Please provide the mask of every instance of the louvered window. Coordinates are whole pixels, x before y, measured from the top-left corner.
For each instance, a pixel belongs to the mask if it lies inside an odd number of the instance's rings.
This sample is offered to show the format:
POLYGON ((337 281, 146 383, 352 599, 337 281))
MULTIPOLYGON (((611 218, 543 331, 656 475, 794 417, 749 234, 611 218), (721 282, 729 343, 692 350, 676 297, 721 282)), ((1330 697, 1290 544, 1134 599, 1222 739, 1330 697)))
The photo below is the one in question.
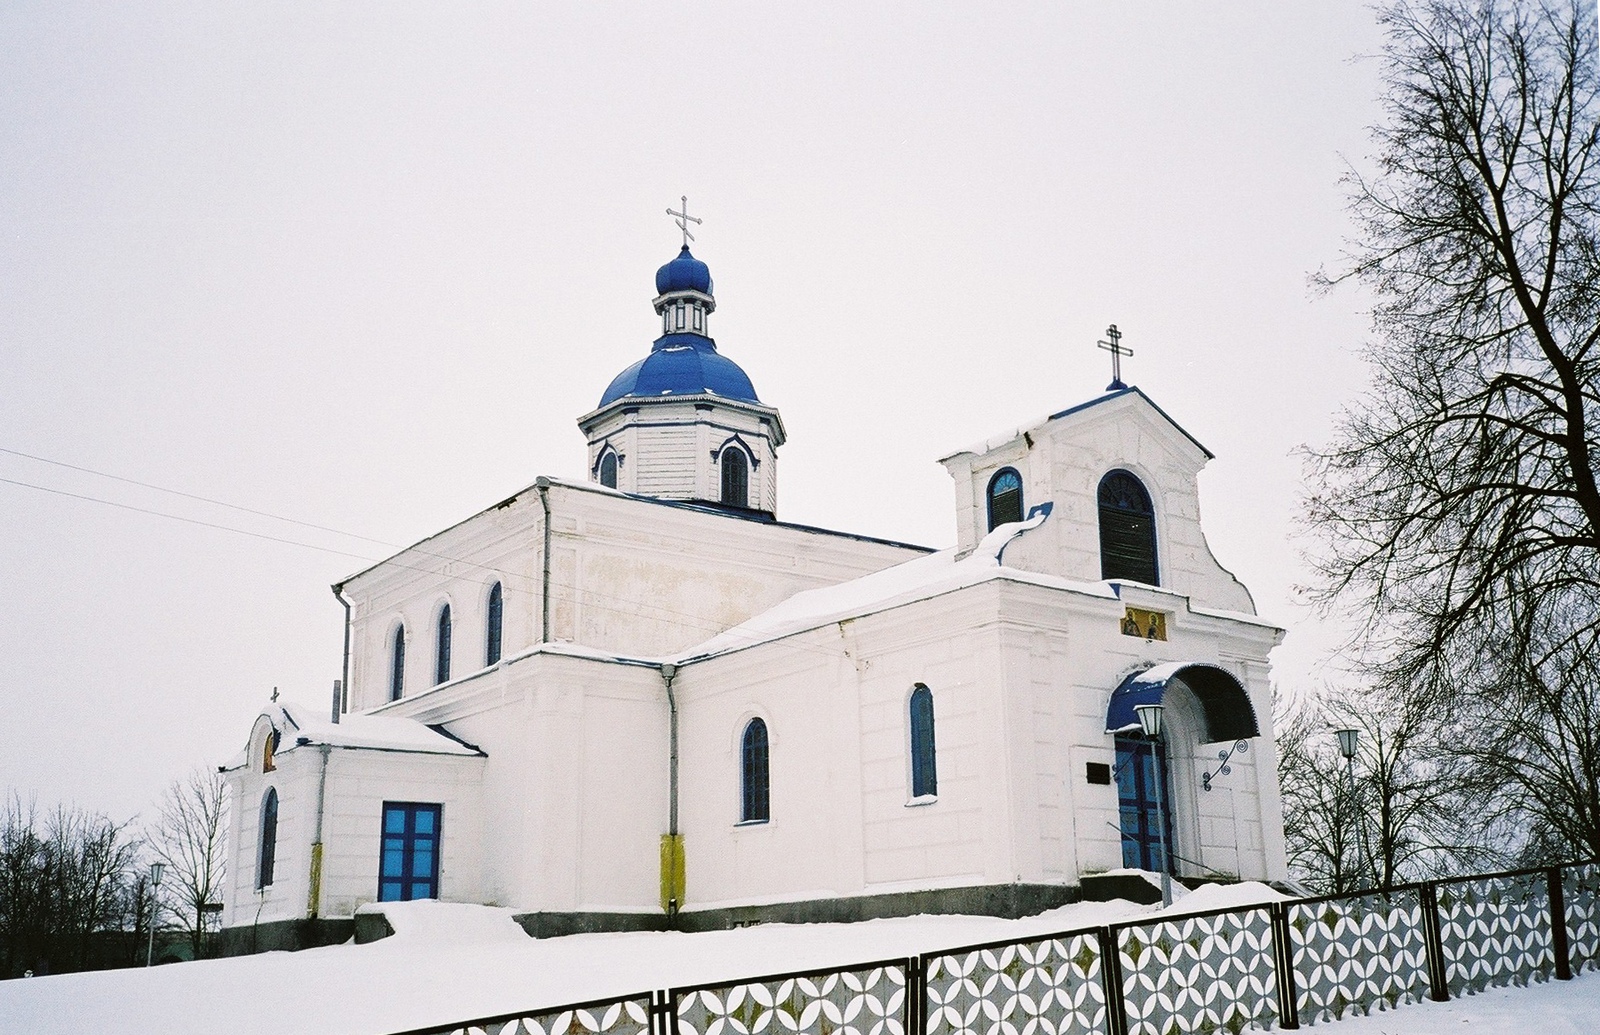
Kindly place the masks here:
POLYGON ((1013 468, 1004 468, 995 474, 990 481, 987 496, 988 528, 990 532, 999 525, 1023 520, 1023 505, 1022 482, 1018 473, 1013 468))
POLYGON ((933 700, 931 692, 927 687, 919 684, 912 693, 909 706, 911 737, 911 770, 912 796, 916 798, 937 795, 937 786, 933 700))
POLYGON ((601 460, 598 471, 600 484, 611 489, 617 488, 618 465, 616 454, 608 450, 601 460))
POLYGON ((450 608, 446 603, 440 612, 437 624, 437 633, 435 685, 449 681, 451 669, 451 650, 452 628, 450 608))
POLYGON ((497 582, 491 589, 488 600, 486 638, 486 665, 494 665, 499 662, 502 652, 503 593, 501 584, 497 582))
POLYGON ((390 692, 389 697, 391 701, 399 700, 403 696, 405 657, 405 634, 403 626, 397 626, 394 633, 392 644, 390 692))
POLYGON ((748 462, 742 450, 729 446, 722 451, 721 464, 721 503, 728 505, 744 508, 749 506, 748 497, 748 462))
POLYGON ((742 739, 741 762, 741 782, 742 788, 741 821, 746 823, 765 822, 770 819, 769 750, 767 727, 762 719, 754 718, 747 724, 742 739))
POLYGON ((1159 585, 1155 523, 1151 498, 1142 483, 1132 474, 1123 469, 1107 473, 1100 483, 1098 497, 1102 574, 1102 579, 1121 579, 1159 585))

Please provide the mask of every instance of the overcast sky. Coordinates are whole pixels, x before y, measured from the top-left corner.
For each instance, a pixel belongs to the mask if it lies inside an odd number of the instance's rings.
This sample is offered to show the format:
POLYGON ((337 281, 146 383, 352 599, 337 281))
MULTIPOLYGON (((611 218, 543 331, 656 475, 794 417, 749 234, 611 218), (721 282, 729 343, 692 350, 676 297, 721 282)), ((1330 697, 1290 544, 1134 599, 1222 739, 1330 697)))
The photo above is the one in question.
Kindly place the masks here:
POLYGON ((786 420, 778 514, 785 519, 939 546, 954 541, 953 491, 937 457, 1103 391, 1110 370, 1094 341, 1115 321, 1134 353, 1125 374, 1218 455, 1201 478, 1203 516, 1215 555, 1253 590, 1259 611, 1291 628, 1274 676, 1287 689, 1312 685, 1331 640, 1293 595, 1306 576, 1292 538, 1302 471, 1294 447, 1325 440, 1337 410, 1360 393, 1366 321, 1356 292, 1312 293, 1307 275, 1338 260, 1348 229, 1339 179, 1346 160, 1361 162, 1377 109, 1377 31, 1362 4, 1341 2, 910 4, 74 4, 56 1, 0 5, 0 450, 0 479, 0 501, 0 788, 129 815, 148 809, 168 779, 237 752, 271 688, 321 709, 340 670, 342 612, 328 586, 396 545, 423 537, 547 475, 584 476, 578 418, 655 337, 653 272, 680 244, 666 209, 687 193, 720 304, 711 331, 786 420), (270 520, 27 459, 19 452, 310 522, 365 539, 270 520), (73 493, 324 548, 322 552, 58 494, 73 493))

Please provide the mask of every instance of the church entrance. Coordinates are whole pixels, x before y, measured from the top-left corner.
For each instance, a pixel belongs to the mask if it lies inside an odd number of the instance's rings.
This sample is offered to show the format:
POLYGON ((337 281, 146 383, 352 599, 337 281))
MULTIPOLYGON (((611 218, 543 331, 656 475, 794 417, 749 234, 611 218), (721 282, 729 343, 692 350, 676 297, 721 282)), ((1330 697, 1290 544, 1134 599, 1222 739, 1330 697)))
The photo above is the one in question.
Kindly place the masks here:
POLYGON ((1161 834, 1164 829, 1166 846, 1172 845, 1171 800, 1165 744, 1140 738, 1117 736, 1116 741, 1116 768, 1124 866, 1159 872, 1169 869, 1162 845, 1161 834), (1159 808, 1157 794, 1158 780, 1160 789, 1159 808))

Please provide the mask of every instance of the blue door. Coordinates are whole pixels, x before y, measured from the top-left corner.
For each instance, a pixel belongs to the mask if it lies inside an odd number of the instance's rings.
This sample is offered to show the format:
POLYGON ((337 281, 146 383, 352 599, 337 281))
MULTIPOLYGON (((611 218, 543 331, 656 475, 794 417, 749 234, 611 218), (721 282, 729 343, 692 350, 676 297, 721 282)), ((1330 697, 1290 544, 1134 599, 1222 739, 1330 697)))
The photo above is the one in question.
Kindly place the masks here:
POLYGON ((378 901, 402 901, 438 898, 439 851, 441 826, 441 804, 385 802, 383 809, 383 827, 378 901))
POLYGON ((1168 861, 1162 848, 1161 835, 1164 829, 1167 845, 1171 844, 1170 799, 1164 744, 1140 738, 1116 737, 1116 767, 1124 866, 1159 872, 1169 869, 1168 861), (1157 804, 1157 780, 1160 780, 1160 809, 1157 804))

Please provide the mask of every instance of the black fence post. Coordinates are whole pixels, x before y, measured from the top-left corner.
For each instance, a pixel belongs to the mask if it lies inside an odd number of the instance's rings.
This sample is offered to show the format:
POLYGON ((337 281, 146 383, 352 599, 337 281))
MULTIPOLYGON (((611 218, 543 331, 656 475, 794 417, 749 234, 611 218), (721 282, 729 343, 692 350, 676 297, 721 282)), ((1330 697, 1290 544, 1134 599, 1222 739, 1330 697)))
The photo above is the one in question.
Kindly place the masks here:
POLYGON ((649 1029, 653 1035, 673 1035, 673 1021, 676 1011, 672 1006, 672 998, 667 990, 658 990, 651 993, 649 1003, 649 1029))
POLYGON ((1557 980, 1572 980, 1572 974, 1564 895, 1564 883, 1560 866, 1547 869, 1547 881, 1555 976, 1557 980))
POLYGON ((908 957, 905 962, 905 999, 904 1030, 907 1035, 926 1035, 926 976, 925 961, 920 957, 908 957))
POLYGON ((1298 994, 1296 985, 1288 907, 1284 902, 1272 903, 1269 909, 1273 934, 1273 945, 1275 970, 1279 1001, 1279 1026, 1284 1029, 1296 1029, 1300 1027, 1297 1003, 1298 994))
POLYGON ((1115 935, 1110 927, 1098 929, 1097 934, 1100 948, 1106 1009, 1107 1035, 1129 1035, 1123 991, 1123 978, 1119 952, 1115 935))
POLYGON ((1449 1000, 1448 976, 1443 951, 1441 925, 1439 915, 1436 884, 1426 883, 1418 888, 1421 905, 1421 917, 1426 950, 1428 973, 1431 989, 1431 999, 1442 1002, 1449 1000))

